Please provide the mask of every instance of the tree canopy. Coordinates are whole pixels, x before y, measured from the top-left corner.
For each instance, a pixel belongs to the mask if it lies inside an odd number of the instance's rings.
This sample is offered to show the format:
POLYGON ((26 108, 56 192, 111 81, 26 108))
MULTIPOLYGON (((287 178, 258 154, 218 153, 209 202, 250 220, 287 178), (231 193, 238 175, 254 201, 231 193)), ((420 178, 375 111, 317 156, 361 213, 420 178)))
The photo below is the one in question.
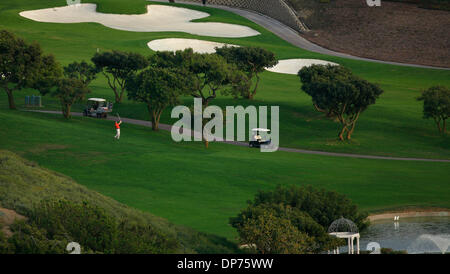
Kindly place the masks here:
POLYGON ((227 46, 220 48, 216 48, 216 53, 221 56, 225 58, 228 63, 235 64, 237 68, 245 73, 247 80, 250 84, 247 89, 243 89, 240 95, 248 99, 253 99, 257 91, 260 80, 259 74, 263 72, 267 68, 275 66, 278 62, 275 57, 274 53, 262 48, 258 47, 234 47, 227 46), (256 77, 256 82, 252 89, 253 77, 256 77))
POLYGON ((450 89, 446 87, 442 86, 433 86, 428 89, 423 91, 422 94, 418 99, 419 101, 423 101, 423 115, 424 119, 433 118, 435 122, 440 133, 446 133, 446 121, 450 116, 450 89))
MULTIPOLYGON (((220 92, 223 95, 237 94, 247 87, 248 82, 244 74, 234 64, 228 64, 224 58, 216 54, 206 54, 194 53, 192 49, 187 49, 183 51, 169 52, 157 52, 151 59, 152 67, 169 68, 178 72, 184 83, 182 92, 196 98, 201 98, 203 108, 207 107, 211 101, 217 97, 220 92)), ((206 148, 208 146, 208 141, 204 140, 206 148)), ((207 122, 203 118, 203 126, 207 122)))
POLYGON ((108 84, 115 94, 115 102, 118 103, 122 102, 123 95, 125 91, 125 85, 126 79, 139 70, 146 68, 149 64, 147 58, 137 53, 116 51, 110 52, 96 53, 91 60, 95 65, 98 71, 101 71, 107 80, 108 84))
POLYGON ((332 222, 342 217, 352 220, 358 227, 360 231, 365 229, 368 225, 367 219, 367 213, 362 213, 358 211, 357 207, 344 195, 322 189, 315 189, 311 187, 301 187, 293 186, 288 188, 279 186, 274 191, 261 191, 256 194, 254 200, 248 202, 248 206, 239 213, 238 216, 230 218, 230 224, 241 233, 241 229, 248 219, 254 219, 264 215, 264 213, 269 211, 278 218, 289 220, 290 223, 299 231, 306 234, 310 239, 304 239, 309 246, 306 251, 315 253, 332 249, 341 243, 336 239, 328 235, 327 230, 332 222))
POLYGON ((247 245, 251 249, 255 249, 258 253, 265 254, 300 254, 311 253, 313 244, 312 238, 311 238, 305 233, 300 231, 289 219, 279 215, 274 209, 266 209, 251 218, 244 219, 243 223, 238 226, 238 231, 241 244, 247 245))
POLYGON ((210 102, 217 97, 219 92, 224 95, 235 94, 246 84, 243 80, 243 73, 232 64, 228 64, 224 58, 216 54, 206 54, 194 53, 192 49, 187 49, 183 51, 169 52, 157 52, 152 59, 154 66, 178 70, 182 74, 184 78, 188 79, 185 83, 184 92, 194 97, 202 99, 203 107, 207 107, 210 102))
POLYGON ((73 78, 81 80, 87 87, 95 78, 96 80, 96 76, 99 71, 98 70, 95 66, 84 61, 80 62, 75 62, 71 63, 65 67, 64 68, 64 75, 69 78, 73 78))
POLYGON ((33 88, 38 90, 45 95, 56 83, 56 81, 62 74, 60 66, 52 55, 44 55, 40 46, 36 43, 27 44, 24 40, 5 30, 0 30, 0 86, 7 94, 10 109, 16 109, 13 92, 25 88, 33 88))
POLYGON ((298 73, 302 83, 302 90, 312 97, 313 104, 318 111, 326 113, 328 117, 334 117, 339 121, 342 127, 338 135, 340 140, 344 140, 344 133, 347 132, 346 139, 350 140, 355 128, 356 123, 361 113, 367 109, 370 105, 374 104, 383 91, 380 87, 356 76, 349 70, 341 66, 337 66, 329 65, 325 66, 321 65, 313 65, 311 66, 302 68, 298 73))
POLYGON ((63 78, 58 81, 56 89, 52 93, 53 96, 57 97, 60 101, 62 109, 63 115, 66 119, 71 117, 71 108, 74 103, 83 99, 84 99, 86 94, 90 93, 89 88, 85 85, 83 81, 73 78, 63 78))
POLYGON ((136 75, 129 78, 126 82, 126 87, 128 91, 128 97, 133 100, 146 103, 149 112, 151 116, 152 126, 152 130, 158 130, 160 117, 166 107, 176 105, 179 96, 182 92, 183 84, 184 83, 183 78, 175 72, 165 68, 159 68, 155 67, 143 71, 136 75))

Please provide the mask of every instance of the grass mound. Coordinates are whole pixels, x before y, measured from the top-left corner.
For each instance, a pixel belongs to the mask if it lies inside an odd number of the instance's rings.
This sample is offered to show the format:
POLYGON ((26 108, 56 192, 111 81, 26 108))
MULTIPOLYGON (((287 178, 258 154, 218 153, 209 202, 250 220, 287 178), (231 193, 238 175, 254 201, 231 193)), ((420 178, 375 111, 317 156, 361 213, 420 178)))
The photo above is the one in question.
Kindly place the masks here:
POLYGON ((0 150, 0 203, 2 207, 12 209, 21 214, 25 215, 29 215, 42 201, 50 199, 54 200, 57 199, 80 203, 87 202, 91 205, 103 209, 105 213, 118 219, 127 220, 128 223, 154 226, 153 227, 165 233, 169 239, 177 239, 181 245, 179 249, 174 252, 201 253, 216 252, 226 253, 235 251, 233 244, 226 241, 225 239, 197 232, 188 228, 173 225, 164 219, 129 207, 78 184, 70 178, 66 176, 40 167, 35 163, 26 160, 9 151, 4 150, 0 150))

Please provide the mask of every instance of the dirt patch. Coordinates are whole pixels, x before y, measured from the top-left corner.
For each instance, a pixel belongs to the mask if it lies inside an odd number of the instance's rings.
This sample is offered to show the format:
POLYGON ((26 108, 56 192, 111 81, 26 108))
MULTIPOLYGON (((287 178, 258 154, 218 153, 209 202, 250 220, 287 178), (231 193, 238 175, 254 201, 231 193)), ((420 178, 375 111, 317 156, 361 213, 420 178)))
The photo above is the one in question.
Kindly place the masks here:
POLYGON ((336 0, 329 3, 321 3, 311 0, 289 0, 298 13, 299 18, 307 24, 311 32, 302 36, 309 40, 328 49, 362 57, 390 61, 445 67, 450 67, 450 36, 448 32, 450 28, 450 12, 441 10, 432 10, 419 8, 417 4, 402 3, 382 1, 381 7, 369 7, 364 0, 336 0))
POLYGON ((10 227, 14 222, 16 220, 26 220, 26 217, 21 215, 17 213, 13 210, 11 210, 0 207, 0 224, 2 228, 1 229, 5 236, 8 237, 12 236, 13 233, 11 232, 10 227))

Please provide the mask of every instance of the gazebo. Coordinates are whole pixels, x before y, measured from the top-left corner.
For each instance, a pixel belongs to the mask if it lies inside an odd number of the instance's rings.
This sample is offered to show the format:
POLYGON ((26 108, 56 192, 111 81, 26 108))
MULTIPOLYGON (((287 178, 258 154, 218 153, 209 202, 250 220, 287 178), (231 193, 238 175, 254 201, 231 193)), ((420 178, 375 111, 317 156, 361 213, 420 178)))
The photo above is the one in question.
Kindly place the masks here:
MULTIPOLYGON (((338 238, 343 238, 347 239, 348 245, 348 254, 354 254, 354 239, 356 238, 357 247, 356 248, 356 253, 358 254, 360 253, 359 242, 360 236, 358 228, 352 221, 342 217, 336 220, 329 226, 328 231, 329 234, 338 238)), ((339 254, 339 246, 333 252, 333 254, 339 254)))

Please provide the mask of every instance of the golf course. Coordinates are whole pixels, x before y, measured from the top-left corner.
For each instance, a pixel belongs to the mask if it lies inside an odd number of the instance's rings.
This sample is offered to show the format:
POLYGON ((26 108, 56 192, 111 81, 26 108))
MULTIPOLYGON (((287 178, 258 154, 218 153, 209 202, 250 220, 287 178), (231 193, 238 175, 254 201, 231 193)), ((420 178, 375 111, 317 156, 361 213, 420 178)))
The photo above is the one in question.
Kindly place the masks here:
MULTIPOLYGON (((79 184, 129 206, 166 219, 175 224, 224 237, 231 241, 237 241, 237 232, 229 224, 229 218, 235 216, 258 191, 274 189, 278 185, 313 186, 345 194, 362 210, 371 213, 422 208, 450 208, 450 162, 367 159, 306 154, 282 151, 263 153, 256 149, 211 141, 207 150, 202 142, 173 142, 169 131, 152 131, 149 127, 123 123, 121 140, 114 139, 114 123, 108 120, 77 116, 67 119, 60 115, 27 111, 32 110, 61 111, 59 100, 49 95, 43 96, 41 108, 28 108, 24 106, 25 96, 40 95, 33 89, 24 89, 13 93, 18 110, 9 110, 6 92, 0 91, 0 150, 8 150, 45 168, 68 176, 79 184)), ((310 97, 301 90, 302 84, 297 75, 266 71, 262 73, 258 91, 253 100, 232 97, 219 94, 210 104, 224 108, 228 106, 280 106, 280 147, 327 152, 392 157, 450 160, 450 136, 438 132, 432 119, 423 119, 423 103, 417 100, 422 91, 436 85, 450 87, 450 70, 400 66, 355 60, 309 52, 290 44, 264 28, 238 15, 221 9, 183 4, 172 4, 140 0, 87 0, 82 3, 97 4, 97 12, 108 14, 145 14, 147 4, 187 8, 209 14, 209 16, 191 21, 201 23, 212 22, 244 26, 260 34, 243 37, 204 36, 177 31, 130 31, 115 29, 95 22, 77 23, 58 23, 40 22, 19 16, 20 12, 66 6, 65 0, 2 0, 0 4, 0 30, 7 30, 29 42, 38 42, 45 53, 54 55, 57 61, 64 66, 75 61, 90 61, 95 53, 115 50, 138 53, 148 57, 154 53, 147 44, 153 40, 172 38, 195 39, 240 46, 260 47, 273 52, 278 60, 293 59, 314 59, 332 62, 349 69, 356 75, 372 83, 377 83, 384 92, 377 101, 361 114, 351 140, 340 141, 337 137, 340 126, 314 109, 310 97)), ((149 121, 150 117, 145 104, 130 100, 124 96, 123 102, 114 104, 113 116, 119 112, 121 117, 149 121)), ((100 74, 89 86, 91 92, 88 96, 114 101, 114 94, 108 86, 106 78, 100 74)), ((170 125, 175 122, 168 107, 162 114, 161 123, 170 125)), ((82 112, 87 102, 82 100, 73 106, 72 112, 82 112)), ((181 97, 182 105, 193 106, 192 96, 181 97)))

